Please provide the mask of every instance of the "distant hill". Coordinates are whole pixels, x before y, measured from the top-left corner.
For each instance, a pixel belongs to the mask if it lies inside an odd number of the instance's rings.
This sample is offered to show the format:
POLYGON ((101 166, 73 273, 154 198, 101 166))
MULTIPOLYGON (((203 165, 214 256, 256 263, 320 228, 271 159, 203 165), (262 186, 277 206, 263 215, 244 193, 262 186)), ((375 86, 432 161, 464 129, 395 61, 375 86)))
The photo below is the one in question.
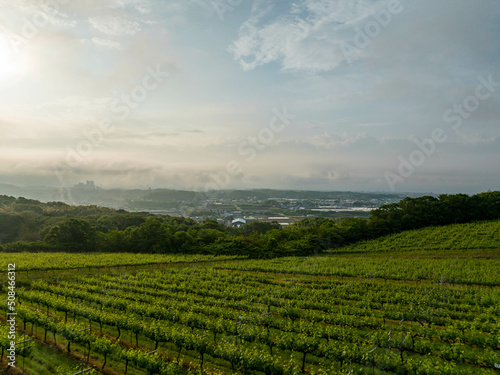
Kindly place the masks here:
POLYGON ((10 184, 0 184, 0 195, 19 196, 21 196, 23 192, 24 189, 10 184))
MULTIPOLYGON (((275 198, 288 199, 325 199, 356 200, 388 199, 386 201, 397 201, 407 196, 418 196, 422 194, 396 194, 382 193, 334 191, 329 192, 321 191, 283 190, 264 189, 242 190, 222 190, 208 193, 181 190, 163 189, 142 190, 138 189, 89 189, 78 187, 64 188, 42 187, 34 187, 24 188, 6 184, 0 184, 0 195, 5 195, 38 200, 42 202, 59 201, 75 205, 96 205, 135 210, 139 210, 154 207, 156 203, 186 203, 195 205, 199 202, 209 199, 244 200, 263 200, 275 198)), ((160 204, 159 208, 165 207, 160 204)))
POLYGON ((18 197, 0 195, 0 244, 3 244, 16 241, 38 241, 44 238, 50 228, 64 221, 69 217, 84 218, 97 227, 105 228, 110 225, 112 229, 124 229, 128 227, 130 223, 138 225, 145 221, 149 214, 143 213, 130 213, 124 210, 117 210, 105 207, 100 207, 95 205, 85 206, 77 206, 71 205, 61 202, 49 202, 45 203, 35 200, 18 197))
MULTIPOLYGON (((387 204, 371 211, 368 218, 349 218, 331 219, 320 217, 305 218, 283 227, 278 224, 256 221, 236 229, 214 220, 198 220, 176 216, 156 216, 151 213, 130 212, 94 205, 78 206, 57 202, 44 203, 30 199, 0 196, 0 245, 24 240, 24 244, 13 244, 7 248, 13 251, 35 250, 39 248, 60 250, 70 248, 74 251, 110 251, 175 253, 202 253, 242 255, 265 257, 314 254, 334 248, 336 252, 358 253, 403 252, 411 253, 440 250, 451 250, 456 251, 476 249, 497 252, 500 246, 500 192, 486 192, 471 196, 463 194, 405 198, 397 203, 387 204), (356 246, 344 247, 354 242, 356 246), (81 245, 88 238, 88 245, 81 245), (368 239, 377 239, 369 242, 364 242, 368 239)), ((191 199, 190 192, 168 191, 149 191, 149 203, 154 199, 191 199)))

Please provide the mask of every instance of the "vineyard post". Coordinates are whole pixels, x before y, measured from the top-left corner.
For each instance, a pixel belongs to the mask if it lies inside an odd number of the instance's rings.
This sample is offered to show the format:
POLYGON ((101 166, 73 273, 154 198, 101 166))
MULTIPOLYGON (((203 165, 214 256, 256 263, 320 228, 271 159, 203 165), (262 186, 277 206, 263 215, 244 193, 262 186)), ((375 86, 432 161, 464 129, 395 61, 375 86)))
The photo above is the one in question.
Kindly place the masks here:
POLYGON ((305 363, 306 359, 307 351, 304 351, 303 354, 302 362, 302 366, 301 369, 302 373, 305 373, 305 363))

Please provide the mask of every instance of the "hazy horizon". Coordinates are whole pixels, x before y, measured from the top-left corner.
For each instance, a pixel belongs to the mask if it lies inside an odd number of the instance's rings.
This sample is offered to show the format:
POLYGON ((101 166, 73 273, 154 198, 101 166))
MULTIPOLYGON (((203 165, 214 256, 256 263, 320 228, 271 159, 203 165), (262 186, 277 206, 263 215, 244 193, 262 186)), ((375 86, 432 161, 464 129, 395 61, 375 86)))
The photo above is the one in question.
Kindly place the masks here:
POLYGON ((158 188, 192 190, 277 189, 331 191, 474 193, 500 189, 500 71, 500 3, 496 1, 399 1, 301 0, 297 1, 175 0, 165 2, 158 0, 51 0, 42 5, 36 0, 0 1, 3 10, 0 19, 0 184, 65 187, 91 179, 104 188, 158 188))
MULTIPOLYGON (((347 190, 325 189, 315 189, 285 188, 273 188, 265 187, 245 188, 230 188, 209 190, 211 192, 218 191, 222 192, 241 191, 256 191, 260 190, 283 191, 311 192, 338 193, 346 192, 347 193, 359 193, 388 194, 401 195, 413 197, 419 196, 430 195, 436 196, 442 194, 462 194, 473 195, 492 191, 492 189, 477 191, 465 192, 460 190, 426 191, 397 191, 393 192, 385 190, 347 190)), ((199 192, 207 192, 202 186, 198 189, 174 189, 162 186, 152 187, 140 187, 108 186, 104 186, 96 181, 91 180, 95 183, 97 188, 105 191, 120 190, 141 190, 145 191, 150 190, 171 190, 199 192)), ((75 184, 66 186, 54 185, 18 185, 6 183, 0 183, 0 195, 3 195, 2 186, 10 186, 24 190, 50 189, 67 190, 77 188, 78 183, 85 184, 85 179, 75 184)))

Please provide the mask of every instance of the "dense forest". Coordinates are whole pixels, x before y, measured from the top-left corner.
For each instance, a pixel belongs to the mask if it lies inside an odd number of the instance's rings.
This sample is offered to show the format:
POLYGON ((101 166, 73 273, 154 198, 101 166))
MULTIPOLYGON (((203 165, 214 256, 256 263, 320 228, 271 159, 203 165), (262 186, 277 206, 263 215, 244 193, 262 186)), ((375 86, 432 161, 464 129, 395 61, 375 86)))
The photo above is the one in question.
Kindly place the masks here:
POLYGON ((162 253, 245 255, 253 257, 272 257, 284 255, 308 255, 362 240, 373 239, 384 235, 422 227, 500 219, 500 191, 482 193, 471 196, 463 194, 406 198, 397 203, 382 206, 372 211, 368 219, 354 218, 339 219, 309 218, 283 228, 277 223, 252 222, 239 228, 228 227, 213 221, 197 222, 187 218, 155 216, 147 213, 134 213, 95 206, 72 206, 59 202, 42 203, 38 201, 4 196, 0 196, 0 251, 11 252, 28 251, 107 252, 162 253))

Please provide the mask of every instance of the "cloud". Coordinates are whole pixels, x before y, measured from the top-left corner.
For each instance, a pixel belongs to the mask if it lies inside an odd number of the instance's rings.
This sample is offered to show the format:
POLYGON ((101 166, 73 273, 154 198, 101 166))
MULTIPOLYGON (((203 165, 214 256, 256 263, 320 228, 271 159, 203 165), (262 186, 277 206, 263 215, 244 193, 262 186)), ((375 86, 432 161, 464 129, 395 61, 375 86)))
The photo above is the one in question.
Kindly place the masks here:
POLYGON ((90 17, 88 21, 93 28, 105 34, 110 35, 119 36, 134 35, 141 31, 141 26, 137 21, 115 16, 108 15, 106 16, 100 16, 90 17))
POLYGON ((491 136, 486 136, 479 134, 470 135, 462 131, 457 131, 458 135, 462 141, 465 145, 472 145, 476 146, 482 144, 484 145, 489 144, 497 144, 497 146, 500 142, 499 143, 500 138, 499 137, 491 136))
MULTIPOLYGON (((25 53, 30 69, 24 77, 0 77, 0 128, 1 134, 0 177, 18 175, 16 182, 29 175, 50 173, 50 161, 63 160, 68 147, 75 148, 102 119, 111 119, 116 127, 81 165, 68 172, 68 182, 92 178, 103 184, 132 187, 142 183, 164 186, 192 187, 224 169, 228 161, 237 160, 243 167, 241 178, 231 180, 235 187, 290 187, 320 189, 388 190, 383 172, 397 169, 399 155, 408 156, 415 148, 415 138, 429 138, 436 127, 442 127, 450 137, 405 184, 401 184, 401 190, 454 188, 461 177, 463 189, 474 189, 476 181, 498 187, 499 136, 500 89, 467 118, 457 133, 443 119, 443 113, 473 95, 480 75, 499 81, 498 1, 434 0, 402 1, 404 11, 392 17, 390 24, 348 63, 340 46, 349 41, 374 18, 373 13, 386 8, 389 0, 344 0, 244 1, 221 23, 209 0, 71 0, 59 10, 21 52, 25 53), (160 65, 173 74, 122 121, 110 110, 113 100, 124 98, 143 82, 147 67, 160 65), (251 163, 237 151, 240 144, 269 125, 273 109, 285 106, 298 118, 262 149, 251 163)), ((25 17, 30 18, 42 2, 0 0, 0 33, 20 34, 25 17)))
POLYGON ((354 143, 367 138, 367 135, 364 133, 354 135, 350 135, 346 133, 333 135, 327 132, 320 135, 311 136, 306 139, 308 143, 317 147, 327 148, 334 148, 337 146, 348 146, 354 143))
POLYGON ((102 117, 107 115, 110 108, 115 99, 110 97, 99 97, 77 96, 73 95, 53 100, 40 105, 33 109, 38 111, 54 119, 59 119, 59 121, 75 123, 95 122, 102 117))
MULTIPOLYGON (((229 50, 245 71, 274 62, 279 64, 284 71, 317 73, 330 71, 357 61, 370 61, 363 68, 391 71, 396 67, 396 74, 400 68, 415 69, 414 75, 419 79, 431 83, 426 73, 462 74, 468 62, 486 63, 482 58, 490 54, 490 64, 498 54, 498 48, 480 40, 493 40, 497 33, 499 3, 491 0, 478 3, 461 0, 445 0, 437 2, 428 0, 416 2, 400 1, 401 12, 392 14, 387 25, 382 25, 375 15, 388 9, 389 1, 313 0, 301 0, 285 5, 268 0, 260 0, 255 3, 251 16, 240 26, 238 38, 230 44, 229 50), (381 30, 374 36, 368 38, 367 45, 361 47, 355 43, 355 37, 374 21, 379 24, 381 30), (353 54, 345 53, 347 44, 355 50, 353 54), (476 27, 480 19, 483 26, 476 27)), ((354 64, 351 68, 362 67, 354 64)))
POLYGON ((363 127, 367 128, 380 127, 390 126, 391 124, 392 123, 382 122, 370 122, 366 123, 362 123, 356 124, 353 126, 358 127, 363 127))
POLYGON ((331 70, 341 65, 345 58, 340 47, 341 43, 351 40, 355 36, 354 27, 383 6, 384 1, 356 1, 342 0, 334 2, 329 0, 303 0, 291 4, 286 12, 273 12, 275 7, 271 1, 257 1, 253 9, 252 16, 240 27, 239 38, 230 45, 229 49, 244 70, 251 70, 259 66, 272 62, 279 62, 285 71, 299 71, 322 72, 331 70))
MULTIPOLYGON (((25 14, 27 20, 38 24, 47 23, 57 24, 68 17, 65 11, 65 6, 61 3, 57 1, 48 1, 26 0, 8 1, 2 0, 0 3, 3 9, 3 13, 7 13, 10 9, 15 9, 17 13, 25 14)), ((71 25, 73 22, 68 20, 71 25)))
MULTIPOLYGON (((142 133, 117 130, 104 147, 97 148, 77 166, 64 169, 65 184, 69 186, 83 179, 93 179, 106 186, 141 187, 145 184, 160 187, 199 188, 224 171, 228 160, 236 160, 242 168, 242 174, 232 179, 226 188, 257 188, 262 187, 334 190, 389 190, 383 174, 387 171, 396 172, 399 162, 398 155, 407 156, 415 147, 414 140, 381 140, 361 134, 325 134, 322 140, 308 139, 283 142, 272 145, 259 152, 255 160, 249 161, 239 154, 233 143, 225 144, 220 142, 209 148, 193 146, 188 139, 181 139, 173 133, 142 133), (168 142, 171 137, 174 142, 168 147, 162 146, 162 142, 168 142)), ((498 157, 500 137, 482 142, 449 142, 439 145, 436 153, 427 159, 406 182, 397 185, 397 191, 449 192, 453 191, 474 192, 498 187, 498 157), (475 177, 464 180, 463 175, 475 177)), ((50 176, 56 181, 52 162, 64 163, 65 154, 44 148, 43 139, 31 140, 29 151, 22 145, 2 145, 5 152, 0 155, 0 177, 19 182, 25 176, 37 176, 48 181, 50 176)))
POLYGON ((83 111, 88 111, 101 110, 108 106, 110 102, 111 98, 97 98, 81 96, 66 96, 68 97, 61 98, 48 102, 42 104, 37 107, 41 109, 46 108, 54 108, 58 111, 64 108, 72 108, 79 107, 83 111))
POLYGON ((149 0, 113 0, 109 6, 111 8, 118 9, 125 8, 129 8, 131 7, 136 10, 143 14, 147 14, 151 12, 151 4, 149 0))
POLYGON ((121 50, 122 48, 121 44, 115 41, 95 37, 91 39, 93 43, 99 46, 100 46, 111 49, 116 49, 121 50))

